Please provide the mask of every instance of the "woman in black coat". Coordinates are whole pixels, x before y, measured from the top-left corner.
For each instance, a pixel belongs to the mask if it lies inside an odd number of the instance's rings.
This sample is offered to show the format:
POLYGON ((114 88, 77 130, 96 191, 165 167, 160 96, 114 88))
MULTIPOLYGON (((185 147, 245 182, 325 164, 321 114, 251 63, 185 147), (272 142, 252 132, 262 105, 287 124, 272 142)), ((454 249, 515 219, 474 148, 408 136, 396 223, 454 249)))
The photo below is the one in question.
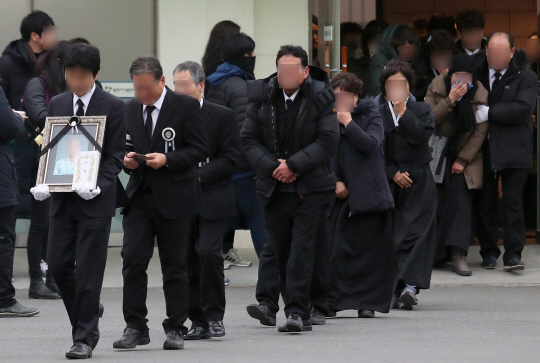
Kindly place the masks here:
POLYGON ((358 311, 359 317, 374 318, 374 311, 385 313, 389 312, 391 302, 396 265, 393 244, 391 213, 394 204, 390 189, 385 179, 385 169, 383 147, 384 130, 383 121, 376 103, 371 99, 358 100, 362 92, 362 82, 350 73, 341 73, 332 79, 332 84, 336 97, 337 118, 340 123, 341 136, 337 155, 334 162, 334 168, 338 180, 336 184, 336 200, 329 219, 330 238, 333 242, 331 259, 329 265, 330 290, 329 295, 329 309, 334 312, 353 309, 358 311))
POLYGON ((381 113, 384 120, 385 142, 386 175, 393 193, 395 204, 393 215, 394 239, 398 269, 392 307, 410 310, 417 304, 416 294, 422 289, 429 288, 436 243, 436 234, 435 227, 437 203, 437 191, 429 163, 432 158, 428 141, 434 130, 434 115, 428 103, 411 101, 408 97, 413 78, 413 73, 409 64, 405 62, 395 60, 389 62, 381 74, 381 84, 382 96, 388 101, 380 106, 381 113))

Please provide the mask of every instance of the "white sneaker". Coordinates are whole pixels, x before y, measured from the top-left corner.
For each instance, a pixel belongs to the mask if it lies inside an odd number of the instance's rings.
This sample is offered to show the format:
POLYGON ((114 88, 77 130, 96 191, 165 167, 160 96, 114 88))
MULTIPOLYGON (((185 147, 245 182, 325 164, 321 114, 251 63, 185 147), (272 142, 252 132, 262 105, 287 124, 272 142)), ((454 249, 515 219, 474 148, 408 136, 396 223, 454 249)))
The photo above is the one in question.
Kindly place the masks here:
POLYGON ((232 266, 243 267, 249 267, 253 264, 252 263, 251 261, 244 260, 237 252, 237 250, 233 248, 227 254, 223 254, 223 257, 225 261, 229 261, 232 266))
POLYGON ((227 260, 224 259, 224 270, 227 270, 231 268, 231 262, 227 260))

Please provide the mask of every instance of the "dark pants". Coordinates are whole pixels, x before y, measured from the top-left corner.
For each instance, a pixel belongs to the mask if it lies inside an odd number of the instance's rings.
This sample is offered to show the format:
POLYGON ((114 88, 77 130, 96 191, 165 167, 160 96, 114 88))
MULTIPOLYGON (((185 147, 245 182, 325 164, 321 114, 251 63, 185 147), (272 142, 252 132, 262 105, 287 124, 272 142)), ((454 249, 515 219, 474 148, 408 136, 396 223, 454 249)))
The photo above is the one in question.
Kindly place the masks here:
MULTIPOLYGON (((268 242, 264 247, 259 260, 258 280, 256 287, 256 298, 259 303, 266 306, 275 314, 279 311, 280 279, 280 274, 278 262, 276 258, 275 247, 271 237, 268 242)), ((329 288, 328 271, 327 237, 326 232, 326 223, 320 223, 319 228, 315 250, 315 259, 310 292, 310 302, 311 306, 326 315, 328 314, 328 305, 327 300, 329 288)))
POLYGON ((27 244, 27 254, 30 279, 33 281, 42 279, 40 263, 42 259, 46 260, 46 255, 49 225, 50 197, 44 201, 38 201, 32 198, 31 207, 31 216, 27 244))
POLYGON ((90 333, 98 325, 100 296, 107 256, 108 243, 111 223, 111 217, 98 218, 86 216, 78 206, 75 193, 70 193, 66 197, 63 206, 56 215, 50 218, 49 241, 47 260, 53 277, 59 289, 72 326, 73 341, 81 341, 87 344, 91 344, 90 333))
POLYGON ((191 220, 190 237, 187 261, 189 281, 189 318, 194 326, 208 328, 208 321, 223 321, 225 306, 225 288, 224 283, 223 260, 221 252, 224 231, 228 218, 209 220, 195 215, 191 220))
POLYGON ((226 253, 233 248, 235 230, 242 229, 249 229, 251 234, 252 241, 256 252, 259 257, 264 246, 268 241, 268 237, 266 227, 264 211, 259 202, 259 198, 256 192, 256 184, 253 175, 233 180, 234 188, 234 195, 237 214, 230 219, 224 236, 222 252, 226 253))
POLYGON ((497 244, 498 240, 497 233, 499 226, 497 219, 498 179, 500 175, 502 186, 502 212, 503 218, 502 225, 504 232, 504 242, 505 252, 503 256, 504 263, 508 263, 511 258, 516 257, 521 259, 521 254, 525 244, 525 226, 523 208, 523 188, 527 178, 527 169, 505 169, 497 172, 497 179, 491 166, 489 150, 489 144, 485 143, 483 150, 484 154, 483 185, 478 206, 478 214, 479 218, 477 235, 481 246, 480 254, 484 257, 489 256, 499 257, 501 252, 497 244))
POLYGON ((168 318, 163 321, 164 331, 179 331, 183 334, 188 333, 184 324, 188 315, 188 282, 186 262, 187 243, 191 216, 174 219, 166 219, 158 211, 152 196, 150 188, 136 194, 131 204, 125 209, 123 221, 124 237, 122 250, 124 287, 123 292, 123 312, 127 327, 139 330, 148 331, 147 322, 147 309, 146 305, 148 277, 146 271, 154 250, 154 241, 156 237, 163 278, 163 287, 166 304, 166 313, 168 318))
POLYGON ((6 308, 14 305, 18 302, 14 299, 15 294, 15 290, 12 284, 14 254, 15 238, 15 220, 16 206, 0 208, 0 308, 6 308))
MULTIPOLYGON (((310 292, 313 275, 317 244, 317 236, 320 224, 325 223, 323 216, 334 193, 319 193, 315 195, 300 196, 295 193, 274 192, 265 209, 269 230, 275 246, 275 251, 279 268, 280 280, 280 289, 285 305, 284 309, 286 316, 296 313, 300 315, 304 321, 310 319, 310 292)), ((327 251, 325 246, 323 253, 327 251)))

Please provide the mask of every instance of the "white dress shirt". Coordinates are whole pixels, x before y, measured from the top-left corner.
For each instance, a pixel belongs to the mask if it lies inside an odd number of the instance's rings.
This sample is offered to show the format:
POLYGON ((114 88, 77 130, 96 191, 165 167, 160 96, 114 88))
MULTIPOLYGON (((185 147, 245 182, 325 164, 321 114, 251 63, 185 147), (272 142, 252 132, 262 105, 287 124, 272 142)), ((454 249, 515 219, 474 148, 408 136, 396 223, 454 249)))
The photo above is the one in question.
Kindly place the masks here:
POLYGON ((492 89, 492 85, 496 78, 495 75, 495 73, 499 72, 501 75, 502 76, 498 79, 500 80, 506 72, 508 70, 506 69, 499 71, 497 71, 493 69, 489 69, 489 78, 490 90, 492 89))
POLYGON ((288 96, 285 92, 285 90, 283 90, 284 97, 285 101, 285 108, 287 111, 287 103, 286 101, 290 99, 293 103, 299 91, 299 89, 298 89, 290 96, 288 96))
POLYGON ((471 56, 479 52, 480 50, 480 48, 477 49, 472 52, 470 50, 466 49, 465 48, 465 52, 467 53, 467 55, 471 56))
POLYGON ((84 104, 83 107, 85 115, 89 104, 89 103, 96 88, 95 82, 91 90, 81 97, 77 96, 78 95, 73 94, 73 108, 74 112, 73 115, 76 115, 77 112, 79 107, 77 103, 80 98, 84 104))
MULTIPOLYGON (((160 97, 152 106, 156 107, 155 108, 152 112, 152 134, 153 134, 159 115, 160 111, 162 107, 165 96, 167 92, 167 88, 165 86, 160 97)), ((145 112, 147 105, 143 105, 143 119, 146 125, 146 112, 145 112)))

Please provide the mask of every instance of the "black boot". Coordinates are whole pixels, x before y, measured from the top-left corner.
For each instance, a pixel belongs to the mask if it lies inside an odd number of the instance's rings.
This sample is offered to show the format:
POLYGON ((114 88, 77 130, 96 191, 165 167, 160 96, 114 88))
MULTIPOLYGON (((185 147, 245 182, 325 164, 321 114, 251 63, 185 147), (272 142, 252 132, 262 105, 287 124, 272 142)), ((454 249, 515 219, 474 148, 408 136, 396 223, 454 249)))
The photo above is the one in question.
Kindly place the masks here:
POLYGON ((59 295, 61 295, 57 285, 56 284, 50 272, 47 272, 45 286, 51 290, 59 295))
POLYGON ((50 290, 43 282, 40 278, 39 280, 35 280, 31 281, 30 285, 29 294, 29 298, 40 299, 46 299, 50 300, 61 299, 60 295, 55 292, 50 290))

